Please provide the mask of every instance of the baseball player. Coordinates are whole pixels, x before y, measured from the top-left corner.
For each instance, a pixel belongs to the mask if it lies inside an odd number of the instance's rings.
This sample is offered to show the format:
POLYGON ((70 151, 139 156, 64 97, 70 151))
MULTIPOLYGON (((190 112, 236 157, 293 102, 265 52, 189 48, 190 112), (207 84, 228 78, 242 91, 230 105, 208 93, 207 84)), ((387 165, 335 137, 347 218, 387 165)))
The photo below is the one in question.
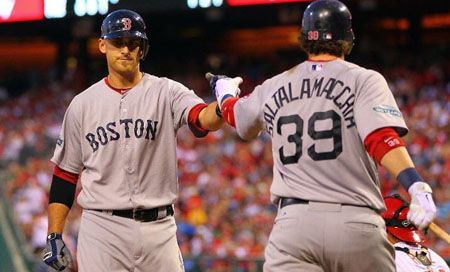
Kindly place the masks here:
POLYGON ((176 147, 176 133, 181 126, 188 124, 195 136, 202 137, 212 130, 217 130, 223 123, 216 110, 217 103, 207 105, 193 91, 170 79, 157 77, 140 71, 140 62, 147 54, 149 46, 145 30, 146 26, 140 15, 130 10, 118 10, 111 13, 103 20, 99 42, 99 50, 107 56, 108 76, 93 85, 72 100, 65 114, 60 135, 51 161, 56 164, 49 196, 49 205, 48 209, 49 223, 47 243, 43 258, 45 263, 58 270, 70 269, 72 265, 71 257, 61 237, 68 212, 73 204, 76 184, 80 179, 82 189, 77 198, 78 203, 83 209, 78 239, 77 256, 79 271, 97 272, 106 271, 184 271, 183 262, 177 242, 173 206, 178 194, 176 147))
POLYGON ((344 60, 352 48, 354 39, 350 12, 344 4, 336 0, 318 0, 308 6, 303 15, 300 43, 302 48, 308 55, 308 60, 267 80, 255 88, 249 96, 241 98, 235 96, 238 82, 219 76, 207 75, 213 88, 223 116, 227 123, 235 127, 238 135, 245 140, 254 139, 262 131, 266 131, 272 139, 273 166, 273 182, 271 186, 271 200, 280 207, 265 252, 264 271, 395 271, 394 251, 387 238, 384 222, 380 214, 385 208, 379 187, 376 163, 382 164, 408 191, 412 199, 408 219, 422 230, 432 222, 436 212, 430 187, 417 172, 401 138, 408 130, 384 77, 380 74, 344 60))
POLYGON ((433 250, 421 245, 426 239, 424 234, 413 225, 410 222, 407 218, 407 214, 409 210, 409 206, 407 202, 402 199, 398 194, 385 197, 384 200, 386 207, 386 211, 382 213, 382 216, 385 221, 388 235, 388 239, 393 245, 395 249, 395 254, 396 272, 450 272, 450 268, 443 259, 435 252, 433 250))

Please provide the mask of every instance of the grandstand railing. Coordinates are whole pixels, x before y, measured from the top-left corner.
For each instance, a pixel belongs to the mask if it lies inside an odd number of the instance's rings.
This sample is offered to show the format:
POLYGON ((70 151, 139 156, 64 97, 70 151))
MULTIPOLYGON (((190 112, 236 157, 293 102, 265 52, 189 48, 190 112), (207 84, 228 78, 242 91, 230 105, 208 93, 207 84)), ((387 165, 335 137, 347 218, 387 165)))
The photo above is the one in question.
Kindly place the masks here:
POLYGON ((32 255, 25 238, 21 231, 14 222, 12 208, 6 199, 7 197, 5 192, 6 176, 5 171, 0 171, 0 271, 26 272, 31 271, 35 264, 35 257, 32 255))

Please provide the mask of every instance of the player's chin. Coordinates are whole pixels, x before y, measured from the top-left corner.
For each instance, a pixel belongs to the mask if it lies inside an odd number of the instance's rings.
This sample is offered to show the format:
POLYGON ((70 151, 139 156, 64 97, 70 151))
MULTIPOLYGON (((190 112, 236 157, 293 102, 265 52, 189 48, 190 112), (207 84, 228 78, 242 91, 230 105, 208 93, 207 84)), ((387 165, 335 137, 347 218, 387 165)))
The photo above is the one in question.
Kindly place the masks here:
POLYGON ((130 72, 136 69, 137 63, 133 61, 128 61, 126 62, 122 62, 118 63, 117 68, 120 72, 130 72))

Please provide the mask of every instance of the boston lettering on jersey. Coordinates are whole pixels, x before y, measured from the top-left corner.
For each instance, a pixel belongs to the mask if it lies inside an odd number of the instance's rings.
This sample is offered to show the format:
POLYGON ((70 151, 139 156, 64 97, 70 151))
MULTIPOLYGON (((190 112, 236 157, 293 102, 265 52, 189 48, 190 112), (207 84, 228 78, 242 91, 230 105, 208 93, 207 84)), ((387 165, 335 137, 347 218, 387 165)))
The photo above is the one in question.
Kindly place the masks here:
POLYGON ((290 81, 287 86, 282 86, 272 95, 272 99, 267 103, 265 105, 264 114, 264 118, 267 123, 266 125, 268 132, 272 135, 274 120, 280 108, 289 103, 301 99, 310 99, 314 97, 324 98, 332 101, 339 108, 346 123, 346 127, 350 128, 356 125, 354 118, 353 106, 354 104, 355 96, 352 92, 351 88, 347 86, 341 81, 334 78, 324 79, 326 78, 322 77, 314 80, 314 81, 309 78, 304 78, 301 83, 300 93, 293 93, 292 85, 290 81))
POLYGON ((93 152, 97 151, 99 147, 108 144, 108 142, 117 141, 121 136, 120 131, 124 132, 124 137, 129 138, 133 136, 136 138, 142 138, 147 139, 154 140, 157 132, 158 121, 146 120, 138 119, 134 120, 130 118, 128 119, 120 119, 118 124, 115 122, 108 122, 105 126, 101 126, 97 127, 96 131, 86 134, 85 138, 89 143, 93 150, 93 152), (123 130, 118 129, 123 126, 123 130))

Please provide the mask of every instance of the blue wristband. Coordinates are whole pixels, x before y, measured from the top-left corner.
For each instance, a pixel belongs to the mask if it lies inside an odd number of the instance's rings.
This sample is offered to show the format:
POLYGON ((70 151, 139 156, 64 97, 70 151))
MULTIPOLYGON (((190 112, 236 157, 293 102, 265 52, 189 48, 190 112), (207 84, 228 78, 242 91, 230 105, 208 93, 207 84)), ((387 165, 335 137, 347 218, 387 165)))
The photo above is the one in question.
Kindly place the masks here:
POLYGON ((230 94, 228 94, 224 95, 224 96, 220 102, 221 106, 224 101, 225 100, 228 98, 233 97, 234 97, 234 96, 230 94))
POLYGON ((416 182, 420 182, 424 180, 422 178, 416 170, 415 168, 411 167, 412 168, 408 168, 402 171, 398 174, 397 179, 402 186, 407 190, 408 190, 411 185, 416 182))

